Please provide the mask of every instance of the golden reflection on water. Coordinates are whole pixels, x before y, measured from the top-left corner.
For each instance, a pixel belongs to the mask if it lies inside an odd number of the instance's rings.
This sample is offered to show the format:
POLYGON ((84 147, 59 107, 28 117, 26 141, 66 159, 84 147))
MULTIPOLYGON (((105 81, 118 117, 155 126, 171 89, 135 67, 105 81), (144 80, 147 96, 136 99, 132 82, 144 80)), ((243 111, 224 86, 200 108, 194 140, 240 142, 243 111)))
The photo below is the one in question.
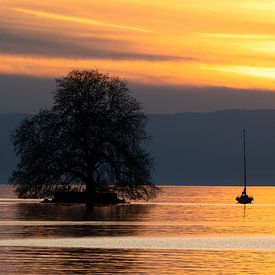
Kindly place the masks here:
POLYGON ((275 252, 265 251, 215 251, 193 250, 184 251, 172 250, 140 250, 127 249, 123 250, 111 249, 74 249, 44 248, 6 248, 0 248, 1 259, 0 268, 3 274, 33 274, 102 274, 196 274, 274 274, 275 260, 275 252))
POLYGON ((0 242, 17 239, 22 241, 22 247, 12 247, 12 240, 9 246, 0 246, 0 274, 61 274, 69 274, 85 272, 94 274, 98 272, 111 273, 186 274, 194 272, 198 274, 266 274, 275 274, 275 251, 265 251, 265 245, 261 246, 261 235, 264 240, 275 237, 275 187, 251 187, 247 190, 255 197, 255 204, 243 206, 235 203, 235 198, 241 191, 242 187, 164 187, 159 197, 149 202, 140 202, 122 205, 104 206, 64 205, 41 204, 37 201, 31 201, 9 200, 10 193, 0 187, 0 201, 0 242), (174 251, 173 246, 161 250, 155 249, 115 249, 110 245, 110 249, 70 248, 70 240, 78 241, 74 238, 98 238, 102 237, 115 238, 151 238, 160 241, 170 237, 183 238, 208 238, 215 237, 228 239, 234 243, 234 237, 257 238, 258 251, 227 250, 221 246, 218 251, 212 249, 202 250, 182 249, 174 251), (41 243, 41 247, 23 247, 25 239, 25 244, 33 240, 37 241, 42 238, 59 239, 64 247, 43 247, 43 242, 47 244, 47 239, 41 243))
POLYGON ((240 205, 235 203, 235 197, 241 189, 240 187, 164 187, 162 192, 158 198, 148 203, 141 202, 122 205, 104 206, 66 205, 59 205, 45 204, 23 201, 10 201, 4 200, 0 201, 0 215, 2 222, 0 229, 0 239, 10 237, 14 238, 27 237, 50 237, 115 236, 176 236, 217 235, 275 235, 275 187, 252 187, 248 190, 255 196, 255 203, 251 205, 240 205))

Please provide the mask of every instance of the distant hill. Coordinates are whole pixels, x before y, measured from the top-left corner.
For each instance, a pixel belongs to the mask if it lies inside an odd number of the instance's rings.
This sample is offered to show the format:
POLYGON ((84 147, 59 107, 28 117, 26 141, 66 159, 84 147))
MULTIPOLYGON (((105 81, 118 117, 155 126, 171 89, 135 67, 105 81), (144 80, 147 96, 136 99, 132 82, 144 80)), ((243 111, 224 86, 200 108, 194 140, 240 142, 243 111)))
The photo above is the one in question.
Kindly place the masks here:
POLYGON ((237 185, 241 183, 242 179, 242 128, 247 128, 247 143, 248 177, 250 184, 261 185, 275 185, 275 110, 229 110, 207 113, 184 113, 172 115, 150 115, 150 120, 149 131, 153 138, 150 150, 158 163, 155 173, 155 181, 160 184, 221 185, 237 185))
POLYGON ((31 115, 30 114, 20 113, 6 113, 8 114, 3 113, 5 114, 0 114, 0 183, 7 183, 8 178, 12 170, 15 166, 17 162, 17 159, 13 151, 13 148, 11 143, 10 142, 10 136, 11 132, 18 124, 22 119, 27 117, 31 115))
MULTIPOLYGON (((152 142, 148 148, 154 157, 157 164, 154 174, 154 181, 158 184, 189 185, 238 185, 242 183, 242 128, 247 128, 247 143, 248 175, 249 183, 255 185, 275 185, 275 110, 228 110, 208 113, 183 113, 171 115, 153 114, 149 115, 148 131, 152 137, 152 142)), ((28 114, 17 113, 12 114, 0 114, 0 182, 6 183, 11 170, 15 167, 17 160, 13 152, 12 146, 9 141, 10 132, 24 117, 31 116, 28 114)))

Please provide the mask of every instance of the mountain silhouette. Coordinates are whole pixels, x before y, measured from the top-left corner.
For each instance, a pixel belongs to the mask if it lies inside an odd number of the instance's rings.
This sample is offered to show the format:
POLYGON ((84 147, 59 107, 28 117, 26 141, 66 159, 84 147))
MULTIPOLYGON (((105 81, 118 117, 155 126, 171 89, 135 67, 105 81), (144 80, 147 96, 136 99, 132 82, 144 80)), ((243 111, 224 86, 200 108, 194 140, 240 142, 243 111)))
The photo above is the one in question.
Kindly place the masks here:
POLYGON ((150 115, 149 131, 154 141, 149 148, 157 163, 155 174, 155 181, 160 184, 209 185, 238 185, 242 183, 242 129, 246 127, 247 133, 247 146, 248 180, 249 184, 262 185, 270 185, 275 183, 275 110, 229 110, 207 113, 183 113, 171 115, 150 115))
MULTIPOLYGON (((147 146, 155 160, 156 166, 154 173, 154 180, 157 184, 188 185, 242 185, 242 129, 246 128, 247 136, 248 185, 275 185, 275 110, 227 110, 207 113, 182 113, 170 115, 158 114, 149 114, 148 130, 153 142, 147 146)), ((9 139, 10 133, 23 118, 32 115, 21 113, 13 113, 9 114, 0 114, 0 183, 6 183, 9 175, 18 162, 9 139)))

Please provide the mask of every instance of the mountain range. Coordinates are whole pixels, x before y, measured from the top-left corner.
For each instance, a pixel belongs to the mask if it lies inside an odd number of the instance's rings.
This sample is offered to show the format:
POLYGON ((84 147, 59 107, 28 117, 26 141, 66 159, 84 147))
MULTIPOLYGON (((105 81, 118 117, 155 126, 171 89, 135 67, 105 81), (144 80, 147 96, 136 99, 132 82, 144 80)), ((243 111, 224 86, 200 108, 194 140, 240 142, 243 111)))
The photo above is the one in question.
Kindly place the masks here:
MULTIPOLYGON (((275 110, 226 110, 206 113, 182 113, 170 115, 164 114, 149 114, 148 132, 152 138, 152 142, 146 146, 155 160, 155 170, 153 174, 154 182, 158 184, 175 185, 242 185, 243 170, 242 165, 243 154, 242 131, 246 127, 247 140, 248 183, 252 185, 275 185, 275 110)), ((1 113, 0 118, 0 183, 6 183, 12 170, 16 166, 17 160, 10 142, 9 137, 11 132, 23 118, 30 116, 30 114, 20 113, 1 113)))

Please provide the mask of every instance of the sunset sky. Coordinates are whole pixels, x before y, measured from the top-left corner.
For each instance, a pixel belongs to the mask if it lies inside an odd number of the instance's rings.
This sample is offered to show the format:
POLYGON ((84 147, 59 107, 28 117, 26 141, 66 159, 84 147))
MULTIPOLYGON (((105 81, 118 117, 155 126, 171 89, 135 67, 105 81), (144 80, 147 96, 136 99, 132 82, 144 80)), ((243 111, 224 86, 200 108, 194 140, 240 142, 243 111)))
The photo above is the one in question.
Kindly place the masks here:
POLYGON ((86 69, 93 68, 119 75, 134 84, 164 87, 221 87, 255 90, 275 91, 275 1, 267 0, 250 1, 246 0, 194 0, 190 1, 178 0, 165 1, 161 0, 150 1, 142 0, 91 0, 65 1, 49 0, 44 2, 31 0, 0 0, 0 74, 7 76, 23 76, 52 79, 64 74, 73 68, 86 69))

